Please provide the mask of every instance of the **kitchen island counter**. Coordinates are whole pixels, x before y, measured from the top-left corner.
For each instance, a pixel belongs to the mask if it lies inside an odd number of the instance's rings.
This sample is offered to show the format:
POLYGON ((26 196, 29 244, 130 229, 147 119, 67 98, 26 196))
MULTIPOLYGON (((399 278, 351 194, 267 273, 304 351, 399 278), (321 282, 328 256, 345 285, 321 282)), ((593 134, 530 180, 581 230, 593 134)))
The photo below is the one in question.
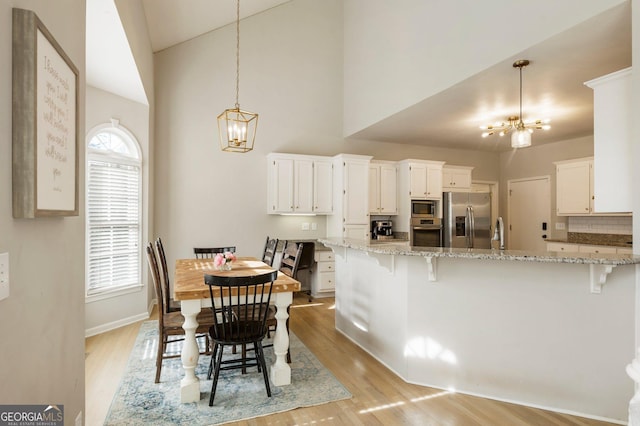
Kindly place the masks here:
POLYGON ((633 395, 634 383, 624 369, 635 357, 635 305, 638 256, 410 247, 407 243, 385 243, 335 238, 320 238, 321 242, 335 251, 335 323, 338 330, 408 382, 441 389, 445 392, 459 392, 595 418, 621 422, 626 421, 629 401, 633 395))
POLYGON ((438 258, 456 258, 490 260, 522 261, 533 262, 556 263, 593 264, 621 265, 640 264, 640 256, 636 255, 622 254, 574 253, 539 252, 514 250, 482 249, 448 248, 436 247, 432 248, 426 247, 411 247, 408 242, 372 242, 364 240, 337 238, 321 238, 317 240, 330 247, 354 249, 377 254, 427 257, 438 258))

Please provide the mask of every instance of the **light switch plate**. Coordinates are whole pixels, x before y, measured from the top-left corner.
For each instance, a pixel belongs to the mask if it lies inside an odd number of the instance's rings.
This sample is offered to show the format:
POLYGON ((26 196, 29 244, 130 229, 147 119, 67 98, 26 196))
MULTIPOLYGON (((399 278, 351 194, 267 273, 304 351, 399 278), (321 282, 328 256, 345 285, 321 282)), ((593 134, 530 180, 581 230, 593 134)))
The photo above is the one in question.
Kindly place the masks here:
POLYGON ((0 253, 0 300, 7 298, 9 295, 9 253, 0 253))

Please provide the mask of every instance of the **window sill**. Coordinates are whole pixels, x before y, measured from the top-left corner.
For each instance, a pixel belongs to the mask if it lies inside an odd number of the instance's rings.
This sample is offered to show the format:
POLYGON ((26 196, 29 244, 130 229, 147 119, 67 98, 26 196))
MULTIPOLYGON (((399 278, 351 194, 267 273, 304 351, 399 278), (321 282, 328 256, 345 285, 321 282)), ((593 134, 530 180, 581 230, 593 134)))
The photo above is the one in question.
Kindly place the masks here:
POLYGON ((91 303, 106 299, 117 297, 141 291, 144 286, 142 284, 138 284, 138 285, 108 289, 93 290, 91 294, 86 295, 85 299, 85 303, 91 303))

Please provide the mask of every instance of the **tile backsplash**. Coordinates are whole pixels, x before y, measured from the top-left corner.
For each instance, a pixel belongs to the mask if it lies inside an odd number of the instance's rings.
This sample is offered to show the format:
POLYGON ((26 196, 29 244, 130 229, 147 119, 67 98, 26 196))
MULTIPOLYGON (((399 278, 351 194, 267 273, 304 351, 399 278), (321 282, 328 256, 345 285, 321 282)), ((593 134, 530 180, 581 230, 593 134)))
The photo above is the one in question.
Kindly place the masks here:
POLYGON ((632 234, 632 216, 604 216, 602 217, 594 216, 588 217, 568 217, 568 232, 605 234, 632 234))

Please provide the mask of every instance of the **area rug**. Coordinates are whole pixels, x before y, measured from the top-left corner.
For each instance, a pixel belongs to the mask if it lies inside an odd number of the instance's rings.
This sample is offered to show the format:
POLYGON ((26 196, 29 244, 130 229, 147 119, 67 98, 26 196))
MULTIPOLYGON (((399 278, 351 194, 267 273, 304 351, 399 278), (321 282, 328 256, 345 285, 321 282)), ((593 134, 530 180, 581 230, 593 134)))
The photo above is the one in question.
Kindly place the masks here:
MULTIPOLYGON (((247 419, 290 410, 297 408, 317 405, 352 397, 347 389, 329 372, 294 334, 290 333, 292 384, 278 387, 271 384, 272 397, 267 397, 263 376, 252 367, 245 376, 238 370, 221 371, 213 407, 208 405, 212 381, 206 379, 210 356, 200 356, 196 372, 200 380, 200 402, 180 404, 180 380, 184 376, 180 358, 163 360, 160 384, 154 384, 156 351, 158 342, 157 325, 156 321, 147 321, 142 324, 119 388, 115 395, 104 425, 212 425, 247 419)), ((264 349, 268 368, 274 362, 273 347, 264 349)), ((179 353, 181 343, 171 344, 169 350, 179 353)))

